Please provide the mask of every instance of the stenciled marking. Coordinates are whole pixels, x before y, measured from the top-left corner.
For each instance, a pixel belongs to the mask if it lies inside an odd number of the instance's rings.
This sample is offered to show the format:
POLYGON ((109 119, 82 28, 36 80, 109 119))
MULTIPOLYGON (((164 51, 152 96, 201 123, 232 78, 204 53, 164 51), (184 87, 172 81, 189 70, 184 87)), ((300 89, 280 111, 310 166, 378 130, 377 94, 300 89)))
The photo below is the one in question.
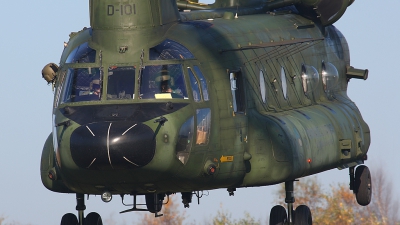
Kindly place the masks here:
POLYGON ((94 138, 95 135, 91 129, 87 126, 86 127, 92 135, 94 138))
POLYGON ((234 156, 226 156, 222 155, 220 159, 221 164, 222 163, 227 162, 233 162, 234 160, 234 156))
POLYGON ((124 156, 123 158, 130 163, 134 165, 139 167, 140 166, 136 164, 129 160, 124 156))
POLYGON ((133 14, 136 15, 136 5, 134 4, 123 4, 118 6, 112 5, 107 5, 107 16, 122 15, 120 16, 128 15, 128 16, 133 14))
POLYGON ((136 126, 138 125, 136 124, 132 126, 125 131, 122 135, 123 136, 130 130, 136 126))

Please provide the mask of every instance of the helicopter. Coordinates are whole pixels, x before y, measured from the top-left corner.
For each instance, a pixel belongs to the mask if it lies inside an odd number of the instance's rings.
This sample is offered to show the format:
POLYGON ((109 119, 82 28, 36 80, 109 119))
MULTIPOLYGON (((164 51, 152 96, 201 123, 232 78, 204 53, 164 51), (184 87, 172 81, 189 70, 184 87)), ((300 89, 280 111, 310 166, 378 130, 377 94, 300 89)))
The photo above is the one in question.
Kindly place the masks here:
POLYGON ((41 156, 40 171, 43 185, 52 192, 76 194, 78 215, 67 213, 61 219, 61 224, 97 225, 103 223, 99 213, 92 212, 85 216, 85 195, 99 195, 104 202, 110 202, 113 195, 131 196, 133 203, 123 213, 135 211, 148 211, 158 217, 163 206, 171 194, 181 193, 185 209, 203 191, 225 188, 232 197, 237 188, 265 186, 285 183, 285 207, 278 205, 271 208, 269 224, 312 224, 312 212, 307 205, 292 206, 295 201, 294 183, 297 179, 333 169, 348 169, 350 185, 359 204, 365 206, 370 203, 372 194, 371 173, 365 163, 370 142, 370 130, 356 105, 346 94, 350 79, 368 79, 368 70, 351 67, 349 47, 344 36, 333 24, 339 20, 354 0, 217 0, 212 4, 204 4, 197 1, 165 0, 89 0, 90 26, 71 33, 69 41, 65 43, 59 64, 49 63, 42 69, 42 76, 54 89, 54 99, 52 113, 53 129, 45 142, 41 156), (137 196, 144 196, 145 207, 137 203, 137 196))

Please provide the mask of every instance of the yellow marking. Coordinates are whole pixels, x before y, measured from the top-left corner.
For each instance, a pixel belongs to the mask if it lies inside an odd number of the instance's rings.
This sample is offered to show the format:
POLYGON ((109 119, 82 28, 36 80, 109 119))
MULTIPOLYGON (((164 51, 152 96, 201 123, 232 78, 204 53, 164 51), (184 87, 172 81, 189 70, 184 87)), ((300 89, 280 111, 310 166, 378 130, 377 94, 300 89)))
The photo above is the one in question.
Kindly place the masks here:
POLYGON ((171 93, 162 93, 158 94, 155 94, 155 99, 172 99, 172 97, 171 93))
POLYGON ((221 163, 228 162, 233 162, 234 160, 234 156, 224 156, 222 155, 220 159, 221 163))

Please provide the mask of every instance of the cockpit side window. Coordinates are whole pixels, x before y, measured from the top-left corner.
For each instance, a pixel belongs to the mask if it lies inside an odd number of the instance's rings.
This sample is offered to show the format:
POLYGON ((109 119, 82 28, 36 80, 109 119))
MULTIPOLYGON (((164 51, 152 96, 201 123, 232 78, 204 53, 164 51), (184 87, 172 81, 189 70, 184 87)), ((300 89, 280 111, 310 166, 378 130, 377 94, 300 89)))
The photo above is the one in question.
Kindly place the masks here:
POLYGON ((200 102, 201 100, 201 96, 200 92, 199 83, 195 77, 191 69, 189 68, 188 67, 188 72, 190 80, 192 90, 193 94, 194 101, 196 102, 200 102))
POLYGON ((180 44, 174 41, 167 39, 160 44, 152 48, 150 48, 149 55, 149 59, 152 60, 167 60, 176 59, 180 60, 185 59, 192 59, 195 57, 194 56, 187 48, 180 44))
POLYGON ((62 70, 58 78, 59 81, 56 88, 56 92, 54 102, 54 108, 57 108, 60 102, 61 95, 63 88, 63 87, 65 83, 65 79, 67 75, 67 70, 62 70))
POLYGON ((94 63, 96 58, 96 50, 93 49, 89 47, 88 42, 86 42, 82 44, 74 49, 69 55, 66 61, 66 63, 94 63))
POLYGON ((147 66, 141 70, 140 93, 140 98, 145 99, 168 99, 177 98, 188 99, 184 76, 181 64, 171 64, 167 65, 157 65, 147 66))
POLYGON ((133 99, 134 97, 135 81, 135 68, 133 67, 121 67, 111 66, 113 67, 109 67, 108 74, 107 97, 108 100, 123 99, 133 99))
POLYGON ((208 90, 207 82, 198 66, 194 66, 193 68, 196 74, 200 81, 202 90, 203 97, 204 101, 209 101, 209 97, 208 90))
POLYGON ((62 103, 74 102, 87 101, 98 101, 101 97, 101 93, 100 70, 99 68, 81 68, 77 69, 70 69, 69 68, 62 95, 62 103))
POLYGON ((197 133, 196 144, 199 145, 204 145, 208 144, 209 140, 210 129, 211 125, 211 112, 210 108, 206 108, 202 109, 198 109, 196 110, 197 114, 197 133))

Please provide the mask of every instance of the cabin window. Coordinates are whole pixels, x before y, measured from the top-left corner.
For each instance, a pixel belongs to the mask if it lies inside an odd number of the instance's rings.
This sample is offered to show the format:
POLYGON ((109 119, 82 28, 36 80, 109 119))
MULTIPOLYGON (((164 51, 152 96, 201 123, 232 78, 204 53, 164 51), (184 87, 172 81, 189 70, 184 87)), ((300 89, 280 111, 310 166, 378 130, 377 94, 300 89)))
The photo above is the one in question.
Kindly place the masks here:
POLYGON ((337 69, 332 63, 326 62, 322 62, 322 79, 323 83, 324 91, 327 92, 333 91, 336 87, 338 83, 339 78, 339 74, 337 69))
POLYGON ((319 74, 315 67, 303 64, 302 67, 302 74, 301 76, 304 93, 308 96, 310 94, 315 90, 318 85, 319 79, 319 74))
POLYGON ((259 78, 260 84, 260 92, 263 103, 266 103, 266 87, 265 83, 264 74, 262 70, 260 70, 259 78))
POLYGON ((199 145, 204 145, 208 144, 209 138, 210 129, 211 123, 211 110, 208 108, 204 108, 206 109, 197 109, 197 133, 196 144, 199 145))
POLYGON ((242 113, 245 111, 244 88, 241 72, 240 71, 238 72, 231 72, 230 74, 230 78, 232 97, 232 106, 235 113, 242 113))
POLYGON ((186 121, 181 127, 179 132, 178 137, 176 148, 176 155, 179 160, 184 164, 186 164, 188 160, 190 153, 192 145, 192 140, 194 129, 194 117, 192 117, 186 121))
POLYGON ((101 93, 102 87, 101 89, 100 68, 79 68, 77 69, 69 69, 65 82, 64 87, 65 85, 62 95, 63 96, 62 101, 64 103, 70 102, 91 101, 99 101, 101 97, 101 93))
POLYGON ((188 99, 182 67, 182 65, 178 64, 171 64, 169 65, 157 65, 147 66, 141 70, 140 87, 140 98, 145 99, 168 99, 177 98, 188 99))
POLYGON ((207 82, 203 75, 198 66, 194 66, 193 68, 196 74, 200 81, 201 85, 202 92, 204 101, 209 101, 209 97, 208 90, 207 82))
POLYGON ((56 95, 54 101, 54 108, 57 108, 59 103, 60 103, 60 101, 63 85, 64 87, 65 81, 63 80, 65 80, 67 72, 67 70, 62 70, 60 73, 59 77, 59 81, 58 85, 56 89, 56 95))
POLYGON ((133 67, 121 67, 113 66, 108 68, 108 74, 107 95, 107 99, 111 100, 118 99, 133 99, 134 97, 135 81, 135 68, 133 67))
POLYGON ((285 99, 287 99, 287 84, 286 75, 284 67, 281 67, 281 78, 282 90, 284 98, 285 99))
POLYGON ((93 49, 89 47, 88 42, 86 42, 77 47, 69 54, 67 58, 66 63, 94 63, 96 58, 96 51, 93 49))
POLYGON ((192 89, 193 97, 195 102, 199 102, 201 101, 201 97, 200 92, 199 83, 195 77, 191 69, 189 68, 188 67, 188 72, 192 89))
POLYGON ((195 57, 194 56, 187 48, 180 44, 174 41, 167 39, 160 44, 152 48, 150 48, 149 55, 149 59, 152 60, 167 60, 176 59, 180 60, 187 59, 192 59, 195 57))

